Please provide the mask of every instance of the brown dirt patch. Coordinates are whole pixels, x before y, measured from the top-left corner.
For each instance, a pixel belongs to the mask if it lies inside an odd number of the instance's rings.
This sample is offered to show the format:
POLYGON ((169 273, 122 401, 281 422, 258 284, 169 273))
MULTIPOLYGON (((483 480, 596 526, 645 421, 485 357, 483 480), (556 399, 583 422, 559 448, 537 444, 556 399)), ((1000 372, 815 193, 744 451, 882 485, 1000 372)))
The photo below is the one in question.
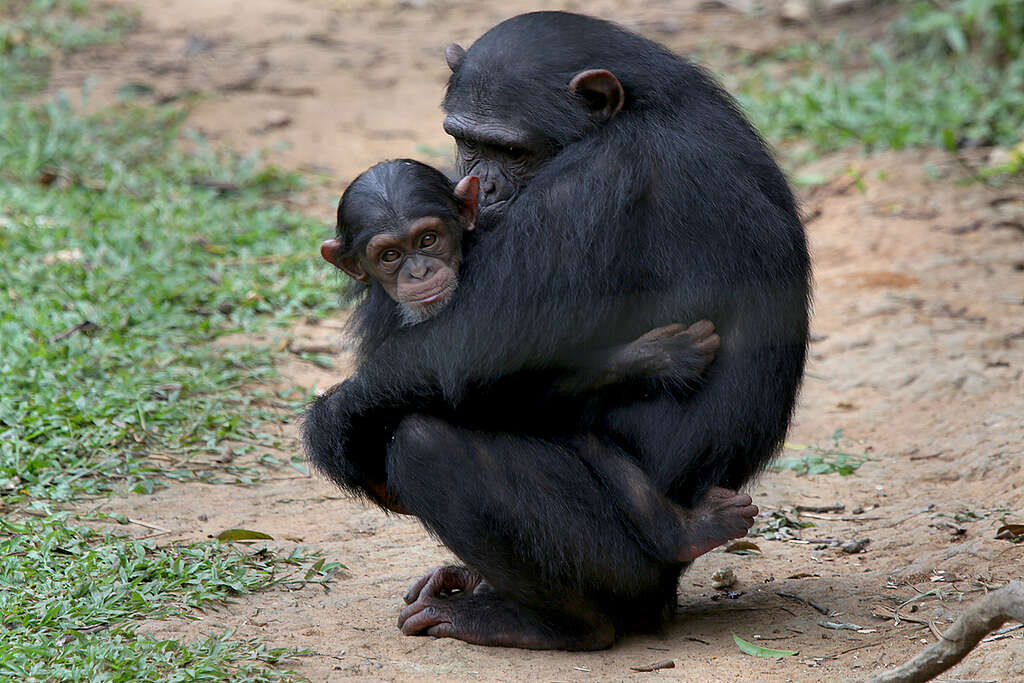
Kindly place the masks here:
MULTIPOLYGON (((113 499, 104 507, 171 530, 165 540, 196 540, 237 525, 273 533, 283 549, 299 544, 324 550, 351 570, 329 587, 271 591, 240 599, 198 621, 159 621, 145 627, 166 636, 192 635, 226 626, 277 645, 309 648, 322 654, 297 661, 297 669, 315 681, 346 678, 536 680, 622 679, 655 676, 692 680, 836 680, 900 661, 934 639, 927 622, 942 630, 975 580, 991 585, 1024 575, 1024 547, 993 538, 1002 518, 1024 522, 1024 307, 1024 254, 1022 194, 962 183, 962 170, 942 153, 916 152, 875 156, 836 155, 806 170, 841 179, 805 196, 816 274, 814 341, 804 390, 790 439, 797 444, 822 443, 839 427, 874 457, 853 476, 800 477, 790 472, 766 475, 752 490, 764 512, 804 505, 846 504, 846 512, 812 515, 806 539, 872 539, 865 552, 849 556, 824 544, 756 540, 764 555, 746 558, 717 551, 698 561, 680 584, 680 616, 662 635, 629 637, 610 651, 586 654, 525 652, 475 647, 454 641, 404 637, 393 627, 404 589, 419 574, 451 557, 415 523, 342 498, 321 480, 282 470, 255 487, 178 484, 154 494, 113 499), (899 625, 873 616, 878 606, 931 589, 942 589, 899 625), (742 656, 731 641, 730 633, 801 653, 779 662, 742 656), (818 612, 778 591, 793 592, 839 613, 830 619, 875 629, 868 633, 823 629, 818 612), (731 600, 709 586, 713 570, 734 566, 741 595, 731 600), (670 658, 678 667, 644 675, 629 668, 670 658), (861 174, 863 190, 841 180, 850 169, 861 174)), ((498 20, 533 7, 521 0, 483 7, 467 2, 376 2, 293 0, 140 0, 142 28, 121 44, 82 55, 57 75, 56 86, 76 90, 88 75, 98 75, 92 103, 109 103, 126 83, 146 83, 160 100, 201 92, 190 122, 209 136, 244 150, 265 148, 267 158, 287 166, 318 170, 334 177, 328 194, 310 210, 326 218, 343 183, 381 157, 409 156, 444 164, 450 148, 437 106, 446 76, 441 50, 452 39, 466 44, 498 20)), ((612 18, 683 51, 705 42, 760 49, 803 35, 800 29, 686 2, 565 3, 612 18)), ((983 643, 951 677, 1008 680, 1024 676, 1021 638, 983 643)), ((342 351, 329 371, 291 356, 280 364, 282 385, 324 389, 351 371, 351 359, 342 351)), ((287 335, 296 345, 339 343, 338 320, 292 328, 287 335)), ((282 432, 294 438, 293 416, 283 416, 282 432)), ((280 346, 289 340, 267 337, 246 341, 280 346)))

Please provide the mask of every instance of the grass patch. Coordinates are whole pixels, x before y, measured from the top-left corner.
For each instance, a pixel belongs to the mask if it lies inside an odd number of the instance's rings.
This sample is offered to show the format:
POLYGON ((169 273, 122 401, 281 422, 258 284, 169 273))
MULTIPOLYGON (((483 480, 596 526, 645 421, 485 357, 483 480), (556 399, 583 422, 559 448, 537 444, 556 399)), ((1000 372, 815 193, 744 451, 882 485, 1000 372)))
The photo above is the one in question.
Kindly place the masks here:
POLYGON ((859 453, 850 452, 843 444, 843 432, 840 428, 831 436, 831 444, 826 446, 786 443, 783 448, 787 452, 797 452, 801 455, 784 455, 776 459, 770 467, 775 472, 790 470, 802 475, 838 474, 845 476, 855 473, 863 463, 872 460, 866 451, 859 453))
MULTIPOLYGON (((0 377, 5 389, 0 398, 0 490, 12 495, 68 500, 83 492, 97 493, 116 485, 150 487, 161 469, 145 462, 147 452, 170 454, 178 461, 213 451, 228 438, 277 445, 277 437, 260 431, 259 425, 275 419, 259 393, 241 389, 273 374, 270 350, 219 348, 213 342, 227 333, 254 331, 304 315, 326 314, 337 302, 314 250, 324 227, 272 201, 297 187, 297 177, 260 167, 253 158, 234 158, 207 151, 186 155, 175 144, 182 116, 180 110, 117 109, 83 120, 60 101, 42 107, 0 104, 0 247, 6 256, 0 268, 0 377)), ((287 415, 301 405, 293 400, 281 403, 287 415)), ((180 479, 193 470, 171 472, 180 479)), ((244 480, 256 474, 234 472, 244 480)))
POLYGON ((140 620, 182 616, 196 618, 201 610, 235 596, 284 583, 296 588, 308 582, 325 583, 341 566, 300 550, 283 557, 266 549, 250 552, 215 542, 159 547, 150 542, 94 531, 64 514, 16 522, 0 520, 0 665, 0 679, 90 681, 237 680, 252 681, 279 680, 289 675, 268 666, 301 653, 248 641, 230 641, 230 632, 211 635, 192 643, 158 639, 136 632, 140 620))
MULTIPOLYGON (((25 496, 67 500, 83 492, 97 493, 116 485, 149 487, 162 469, 146 463, 145 454, 158 451, 179 460, 214 451, 225 438, 277 445, 278 437, 261 432, 258 426, 276 418, 264 402, 271 397, 288 413, 295 413, 304 395, 284 400, 241 389, 273 374, 270 350, 218 348, 214 340, 231 332, 251 332, 304 315, 322 315, 336 305, 335 294, 314 252, 324 226, 284 209, 278 199, 299 187, 297 177, 259 166, 255 158, 234 158, 204 149, 186 156, 176 144, 182 111, 122 108, 89 118, 76 117, 64 101, 40 107, 0 103, 0 247, 6 256, 0 268, 0 382, 0 488, 10 499, 25 496)), ((257 473, 234 471, 234 479, 245 481, 257 473)), ((195 469, 170 472, 179 479, 195 473, 195 469)))
MULTIPOLYGON (((0 567, 0 680, 140 681, 159 680, 277 680, 294 676, 272 667, 294 652, 216 632, 193 642, 162 640, 138 632, 140 621, 175 616, 190 618, 228 598, 279 584, 327 581, 340 565, 300 551, 284 556, 266 548, 250 553, 220 542, 164 545, 90 529, 70 513, 51 514, 44 500, 72 502, 114 490, 148 491, 167 478, 252 481, 259 471, 214 463, 208 456, 229 439, 236 453, 281 446, 281 437, 264 432, 262 425, 296 412, 305 396, 298 391, 278 397, 251 388, 273 373, 271 349, 231 347, 217 341, 226 334, 261 330, 333 309, 335 295, 315 251, 324 226, 286 210, 281 200, 301 187, 299 177, 260 165, 258 158, 213 152, 196 137, 188 154, 179 145, 184 109, 119 107, 88 117, 77 116, 64 100, 35 105, 15 98, 44 88, 50 65, 64 53, 119 36, 131 23, 115 10, 92 10, 81 0, 15 0, 0 7, 0 275, 0 567)), ((281 465, 273 455, 263 454, 261 463, 281 465)))
POLYGON ((755 73, 742 80, 740 98, 763 133, 776 144, 803 149, 801 156, 808 157, 857 143, 868 151, 919 146, 958 147, 984 145, 1011 146, 1021 139, 1024 126, 1024 4, 1016 0, 952 0, 948 3, 910 2, 903 16, 889 25, 883 39, 871 44, 841 39, 829 45, 811 44, 785 47, 755 73), (784 62, 783 77, 777 74, 779 62, 784 62))
POLYGON ((52 64, 66 55, 88 47, 114 40, 133 28, 137 22, 134 14, 123 9, 110 7, 91 9, 89 0, 5 0, 0 6, 0 99, 36 92, 46 87, 52 64))

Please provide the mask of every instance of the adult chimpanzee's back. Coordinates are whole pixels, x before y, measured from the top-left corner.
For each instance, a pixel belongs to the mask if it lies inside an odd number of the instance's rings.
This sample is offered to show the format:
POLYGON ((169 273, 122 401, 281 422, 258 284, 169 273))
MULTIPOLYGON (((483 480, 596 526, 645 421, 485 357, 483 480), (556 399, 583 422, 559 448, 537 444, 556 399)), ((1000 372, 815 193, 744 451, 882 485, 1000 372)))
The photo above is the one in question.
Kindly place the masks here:
POLYGON ((703 389, 690 396, 664 395, 618 407, 608 414, 603 427, 640 460, 655 482, 680 502, 689 502, 711 484, 738 488, 767 463, 785 435, 802 374, 808 329, 809 263, 803 230, 789 186, 761 140, 730 99, 705 72, 661 47, 606 22, 578 15, 545 12, 520 16, 500 24, 478 40, 453 73, 444 105, 455 133, 469 120, 492 135, 497 121, 504 125, 513 149, 524 139, 553 153, 525 183, 472 253, 469 272, 480 277, 479 289, 491 295, 479 318, 459 322, 495 330, 492 311, 507 308, 520 312, 521 323, 486 348, 472 343, 452 355, 446 380, 455 384, 482 366, 495 374, 578 352, 596 345, 621 342, 665 322, 712 319, 720 333, 723 347, 703 389), (624 100, 619 113, 599 121, 565 93, 566 85, 581 68, 611 71, 623 86, 624 100), (523 273, 527 282, 507 283, 510 273, 523 273))
POLYGON ((765 466, 785 435, 801 378, 808 331, 809 265, 804 235, 788 185, 757 134, 708 75, 663 48, 604 21, 567 13, 545 12, 514 17, 486 33, 467 51, 452 45, 445 54, 453 72, 445 99, 446 129, 458 141, 460 172, 481 177, 480 216, 465 255, 462 283, 449 306, 424 324, 398 330, 364 358, 357 374, 311 407, 304 432, 312 463, 347 489, 363 493, 385 480, 389 495, 419 517, 469 568, 438 570, 413 587, 400 620, 404 632, 451 636, 476 643, 527 647, 592 648, 608 646, 620 631, 653 622, 675 604, 675 581, 687 561, 733 535, 737 522, 749 516, 748 500, 713 487, 739 488, 765 466), (603 396, 598 410, 567 419, 564 434, 538 434, 530 405, 544 389, 520 380, 574 367, 581 359, 665 324, 713 320, 721 337, 721 349, 703 385, 689 389, 669 385, 603 396), (497 413, 484 430, 476 420, 490 409, 497 413))

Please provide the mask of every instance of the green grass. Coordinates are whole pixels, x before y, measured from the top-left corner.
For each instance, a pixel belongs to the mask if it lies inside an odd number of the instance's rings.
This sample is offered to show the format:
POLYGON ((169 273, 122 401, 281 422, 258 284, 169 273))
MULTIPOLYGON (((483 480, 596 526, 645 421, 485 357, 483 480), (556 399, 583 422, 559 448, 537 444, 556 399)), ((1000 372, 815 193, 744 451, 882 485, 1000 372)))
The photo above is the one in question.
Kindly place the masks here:
POLYGON ((831 44, 804 44, 782 48, 739 82, 740 99, 765 136, 776 145, 801 148, 804 158, 856 144, 869 151, 931 145, 951 149, 973 145, 1011 146, 1021 140, 1024 127, 1024 4, 1016 0, 952 0, 944 4, 909 1, 902 17, 890 25, 884 39, 870 44, 841 38, 831 44))
POLYGON ((826 446, 814 444, 810 445, 788 443, 784 443, 784 454, 775 460, 770 467, 775 472, 790 470, 802 475, 839 474, 843 476, 854 474, 863 463, 873 460, 866 451, 859 453, 850 452, 849 448, 844 445, 843 430, 839 429, 833 433, 830 444, 826 446), (787 455, 791 452, 798 452, 802 455, 787 455))
MULTIPOLYGON (((193 641, 161 640, 137 631, 142 620, 193 617, 231 597, 277 585, 327 581, 340 565, 301 551, 282 556, 268 547, 250 553, 220 542, 159 545, 89 528, 102 518, 50 512, 54 506, 74 509, 88 495, 150 490, 175 478, 248 484, 269 466, 284 465, 264 447, 294 447, 264 425, 296 414, 307 396, 300 390, 274 395, 257 387, 274 372, 272 349, 232 346, 218 340, 229 334, 286 325, 297 316, 325 315, 336 303, 335 287, 315 253, 325 227, 284 208, 284 199, 302 188, 299 177, 260 165, 259 159, 214 152, 194 136, 183 152, 183 109, 118 107, 84 118, 61 100, 38 104, 18 100, 45 87, 50 65, 64 53, 119 37, 130 24, 125 15, 76 0, 17 0, 0 5, 0 252, 0 505, 0 680, 134 681, 139 680, 274 680, 295 678, 275 665, 295 653, 224 633, 207 633, 193 641), (255 468, 214 462, 228 440, 233 451, 261 455, 255 468)), ((301 454, 294 453, 289 464, 301 469, 301 454)))
MULTIPOLYGON (((314 251, 324 227, 290 212, 274 200, 295 189, 297 178, 258 166, 253 159, 236 159, 204 151, 186 156, 175 143, 181 111, 124 108, 83 120, 58 101, 41 108, 9 103, 0 106, 0 249, 5 255, 0 270, 0 488, 17 495, 63 500, 120 486, 151 487, 154 476, 213 476, 201 464, 217 467, 210 456, 187 469, 167 472, 144 461, 146 453, 159 452, 179 461, 214 452, 225 438, 276 446, 279 439, 258 427, 274 418, 267 401, 275 400, 288 416, 301 404, 243 389, 273 373, 269 349, 217 347, 214 342, 226 333, 254 331, 304 315, 324 314, 337 303, 333 288, 314 251), (211 178, 238 188, 227 193, 204 186, 211 178)), ((252 470, 230 474, 243 481, 259 475, 252 470)))
POLYGON ((62 56, 95 45, 114 40, 134 26, 136 22, 132 13, 120 8, 94 8, 88 0, 5 0, 0 6, 0 100, 40 90, 46 85, 53 62, 62 56))
POLYGON ((307 583, 323 583, 342 566, 298 550, 283 557, 264 549, 249 553, 230 545, 211 543, 165 546, 92 530, 65 515, 51 515, 14 522, 0 521, 0 680, 135 681, 208 680, 278 680, 289 676, 268 666, 300 653, 249 641, 230 640, 231 632, 208 635, 192 643, 158 639, 137 632, 140 621, 178 616, 195 619, 205 609, 229 598, 283 583, 295 588, 307 583))

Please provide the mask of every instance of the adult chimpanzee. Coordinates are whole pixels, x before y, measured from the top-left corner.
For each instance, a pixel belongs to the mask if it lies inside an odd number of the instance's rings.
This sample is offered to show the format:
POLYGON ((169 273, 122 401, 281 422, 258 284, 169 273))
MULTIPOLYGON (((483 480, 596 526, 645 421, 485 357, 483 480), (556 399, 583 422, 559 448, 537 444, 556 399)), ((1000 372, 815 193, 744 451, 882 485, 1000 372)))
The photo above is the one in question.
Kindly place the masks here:
MULTIPOLYGON (((372 348, 401 325, 420 324, 437 314, 450 300, 457 287, 462 255, 462 234, 475 229, 480 181, 469 175, 453 188, 446 175, 420 162, 404 159, 379 163, 353 180, 339 202, 336 238, 325 241, 320 248, 324 258, 365 287, 365 296, 351 319, 354 335, 363 347, 372 348)), ((567 399, 600 400, 601 390, 615 387, 619 398, 622 391, 650 390, 652 384, 693 387, 701 372, 712 359, 720 341, 711 322, 702 321, 684 329, 678 323, 653 330, 629 343, 580 357, 579 364, 532 398, 534 411, 558 410, 565 421, 567 399)), ((745 533, 753 519, 753 508, 743 504, 702 511, 720 526, 731 526, 737 536, 745 533), (719 520, 724 513, 738 518, 719 520)), ((387 509, 399 512, 399 502, 389 497, 383 481, 365 482, 359 491, 387 509)), ((682 546, 681 533, 653 539, 672 553, 694 552, 682 546)), ((611 481, 618 481, 618 466, 606 475, 611 481)), ((724 540, 717 531, 705 543, 724 540)), ((646 510, 629 511, 640 518, 646 510)), ((640 533, 647 533, 648 524, 642 524, 640 533)), ((651 487, 640 480, 633 485, 651 487)), ((654 490, 642 494, 656 497, 654 490)))
POLYGON ((467 51, 452 45, 445 54, 453 72, 444 102, 446 129, 458 143, 461 170, 482 178, 481 210, 465 252, 462 283, 449 305, 426 324, 400 328, 365 353, 358 373, 311 406, 303 432, 312 462, 335 481, 353 490, 384 479, 388 494, 420 518, 467 566, 439 569, 412 586, 399 622, 404 632, 456 637, 475 643, 540 648, 598 648, 610 645, 619 631, 654 624, 674 607, 677 578, 691 552, 670 557, 649 539, 671 532, 680 519, 664 509, 665 498, 681 505, 692 531, 721 497, 737 498, 714 487, 740 488, 769 461, 787 429, 803 369, 808 327, 809 266, 804 235, 788 185, 757 134, 709 76, 664 48, 604 21, 571 14, 543 12, 514 17, 489 31, 467 51), (574 366, 574 360, 674 321, 714 319, 723 343, 702 387, 692 393, 667 387, 602 403, 600 411, 575 416, 575 438, 519 409, 552 374, 574 366))

